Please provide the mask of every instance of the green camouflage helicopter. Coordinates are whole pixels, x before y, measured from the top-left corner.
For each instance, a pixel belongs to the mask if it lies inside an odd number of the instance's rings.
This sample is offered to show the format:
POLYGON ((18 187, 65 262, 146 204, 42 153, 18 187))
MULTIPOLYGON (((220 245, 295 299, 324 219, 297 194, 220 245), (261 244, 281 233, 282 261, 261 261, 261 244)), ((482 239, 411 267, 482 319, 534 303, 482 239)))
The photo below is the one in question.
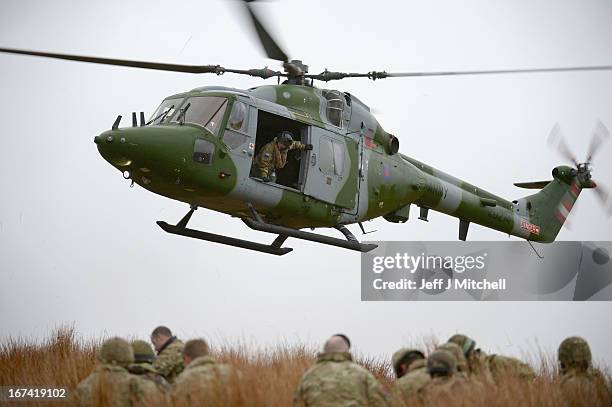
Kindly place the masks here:
MULTIPOLYGON (((248 0, 243 4, 268 58, 283 62, 284 72, 267 69, 229 69, 216 65, 195 66, 112 59, 0 48, 0 52, 38 56, 68 60, 187 73, 241 74, 264 79, 276 77, 280 83, 243 90, 226 87, 201 87, 167 97, 148 121, 132 112, 132 127, 120 127, 121 115, 117 118, 112 127, 94 139, 100 154, 126 178, 152 192, 189 204, 191 209, 175 226, 162 221, 157 222, 165 232, 277 255, 284 255, 293 249, 281 246, 290 237, 366 252, 377 246, 359 242, 345 225, 357 223, 365 233, 361 222, 382 216, 389 222, 402 223, 407 222, 412 203, 420 208, 419 219, 427 221, 429 208, 459 218, 459 240, 465 240, 471 222, 531 241, 553 242, 583 188, 596 188, 591 176, 591 161, 598 148, 610 135, 601 122, 596 128, 586 161, 580 164, 570 151, 556 126, 550 140, 573 165, 553 168, 551 181, 519 183, 514 185, 541 191, 521 199, 509 201, 399 153, 399 139, 384 130, 366 105, 350 93, 314 87, 314 82, 360 77, 373 80, 391 77, 439 76, 601 70, 612 70, 610 66, 481 71, 391 73, 384 72, 350 73, 325 71, 319 74, 308 74, 308 67, 298 60, 290 60, 262 23, 248 0), (187 224, 198 206, 241 218, 249 228, 278 236, 268 245, 187 228, 187 224), (274 141, 280 132, 290 132, 295 140, 310 146, 308 150, 290 152, 286 167, 277 170, 270 181, 261 178, 254 162, 263 146, 274 141), (300 229, 337 228, 346 239, 332 237, 300 229)), ((609 204, 607 191, 597 186, 598 196, 605 205, 609 204)))

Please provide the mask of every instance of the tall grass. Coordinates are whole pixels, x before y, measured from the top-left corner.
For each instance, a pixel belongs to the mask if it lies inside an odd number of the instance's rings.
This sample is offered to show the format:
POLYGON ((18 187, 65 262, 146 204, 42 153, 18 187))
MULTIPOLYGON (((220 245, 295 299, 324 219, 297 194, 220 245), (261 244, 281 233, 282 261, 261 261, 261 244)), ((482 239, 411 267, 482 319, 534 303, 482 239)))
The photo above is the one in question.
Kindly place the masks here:
MULTIPOLYGON (((42 386, 65 387, 72 390, 89 374, 96 364, 95 355, 101 341, 85 341, 78 336, 72 327, 56 329, 42 344, 26 338, 7 339, 0 344, 0 386, 42 386)), ((247 345, 218 345, 213 351, 214 357, 221 362, 233 365, 241 372, 240 378, 231 382, 232 405, 259 406, 273 407, 291 405, 293 393, 304 371, 314 363, 316 356, 316 349, 305 345, 291 345, 285 344, 274 347, 255 349, 247 345)), ((424 397, 409 404, 417 406, 529 406, 612 406, 612 397, 604 389, 568 394, 560 385, 553 362, 550 358, 542 353, 530 355, 539 375, 535 381, 528 382, 512 376, 502 377, 493 383, 482 380, 476 385, 470 384, 454 389, 452 393, 427 393, 424 397)), ((371 371, 388 391, 393 385, 394 381, 389 361, 357 355, 357 362, 371 371)), ((50 405, 43 403, 29 403, 17 405, 50 405)), ((160 400, 159 405, 170 405, 168 401, 160 400)), ((435 339, 428 339, 424 343, 434 344, 435 339)), ((202 405, 213 405, 209 402, 202 405)))

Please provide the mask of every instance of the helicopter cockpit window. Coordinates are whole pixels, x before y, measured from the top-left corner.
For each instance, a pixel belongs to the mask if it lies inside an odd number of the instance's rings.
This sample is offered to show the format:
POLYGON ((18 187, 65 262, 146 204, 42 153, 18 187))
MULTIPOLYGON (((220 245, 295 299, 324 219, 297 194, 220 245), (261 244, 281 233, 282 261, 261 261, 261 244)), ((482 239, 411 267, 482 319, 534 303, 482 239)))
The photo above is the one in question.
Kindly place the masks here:
MULTIPOLYGON (((184 112, 184 123, 190 123, 203 126, 215 135, 218 135, 219 128, 224 115, 227 102, 227 98, 205 96, 203 97, 193 97, 186 100, 183 106, 184 112), (185 108, 189 103, 189 107, 185 109, 185 108)), ((178 114, 173 121, 178 121, 178 114)))
POLYGON ((326 115, 329 122, 333 125, 337 127, 342 127, 342 123, 343 113, 345 106, 345 99, 342 93, 338 91, 332 90, 324 90, 323 95, 327 102, 326 111, 326 115))
POLYGON ((181 97, 174 99, 168 99, 163 101, 153 114, 147 124, 156 124, 165 123, 169 122, 173 115, 175 113, 182 101, 181 97))
POLYGON ((235 149, 245 144, 248 139, 248 106, 240 101, 235 101, 227 123, 227 127, 223 137, 224 143, 231 149, 235 149))

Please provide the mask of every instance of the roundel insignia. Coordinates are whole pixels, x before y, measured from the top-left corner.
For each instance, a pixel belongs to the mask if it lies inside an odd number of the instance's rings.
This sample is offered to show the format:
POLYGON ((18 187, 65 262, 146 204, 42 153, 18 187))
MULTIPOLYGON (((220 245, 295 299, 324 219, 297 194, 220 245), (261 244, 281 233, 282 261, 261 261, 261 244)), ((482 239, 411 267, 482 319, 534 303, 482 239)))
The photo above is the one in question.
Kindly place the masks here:
POLYGON ((383 164, 383 178, 385 182, 389 181, 391 177, 391 170, 388 164, 383 164))

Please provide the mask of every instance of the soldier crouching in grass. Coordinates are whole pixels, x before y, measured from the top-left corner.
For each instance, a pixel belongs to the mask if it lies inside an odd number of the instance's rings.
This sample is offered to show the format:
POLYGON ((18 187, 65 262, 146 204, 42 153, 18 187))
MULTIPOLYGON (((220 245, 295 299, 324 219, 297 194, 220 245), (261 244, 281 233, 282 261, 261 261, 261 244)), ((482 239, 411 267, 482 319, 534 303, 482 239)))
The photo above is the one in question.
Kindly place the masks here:
POLYGON ((210 350, 206 341, 202 339, 189 340, 185 345, 182 353, 185 369, 176 379, 172 396, 175 406, 189 406, 193 405, 216 406, 226 406, 239 405, 241 400, 239 390, 241 386, 240 379, 240 373, 231 365, 218 363, 210 355, 210 350))
POLYGON ((387 406, 386 400, 380 384, 368 370, 353 362, 352 357, 349 352, 350 344, 344 335, 333 335, 325 344, 322 353, 318 355, 315 365, 305 372, 294 394, 294 407, 302 406, 309 407, 324 406, 328 407, 361 406, 387 406))
POLYGON ((394 371, 398 380, 395 383, 391 392, 390 405, 394 407, 398 407, 409 406, 412 401, 418 393, 420 389, 427 385, 432 380, 427 370, 427 361, 425 358, 424 353, 417 349, 407 348, 402 348, 393 354, 392 363, 394 371))
POLYGON ((134 362, 133 350, 128 342, 120 338, 111 338, 103 343, 97 356, 99 361, 93 372, 78 385, 73 396, 76 405, 83 407, 96 406, 147 406, 164 399, 164 395, 153 382, 143 379, 128 372, 127 367, 134 362))
POLYGON ((567 337, 560 345, 558 351, 558 358, 560 374, 560 385, 566 395, 571 398, 585 399, 592 399, 595 397, 602 399, 606 399, 612 404, 612 388, 611 384, 601 372, 592 365, 592 357, 590 348, 586 340, 580 337, 567 337))
POLYGON ((157 352, 157 357, 152 365, 153 369, 164 377, 169 383, 173 383, 175 378, 181 373, 184 367, 183 365, 182 352, 184 344, 175 336, 173 336, 171 330, 164 326, 159 326, 153 330, 151 337, 151 341, 157 352))
POLYGON ((467 380, 458 374, 457 369, 457 363, 454 355, 449 350, 437 349, 427 358, 427 368, 432 380, 420 390, 420 395, 427 406, 429 402, 451 401, 454 400, 460 401, 461 392, 467 387, 467 380))
POLYGON ((512 376, 527 381, 533 381, 536 377, 535 371, 526 363, 516 358, 512 357, 495 354, 487 354, 480 349, 476 349, 476 343, 473 339, 461 334, 456 334, 451 337, 448 342, 457 344, 463 350, 467 363, 468 368, 466 372, 470 377, 476 376, 484 382, 494 383, 507 377, 512 376))
POLYGON ((155 353, 151 346, 148 342, 141 340, 134 340, 131 344, 134 354, 134 362, 128 366, 128 371, 133 374, 137 375, 156 384, 160 389, 165 392, 169 390, 170 386, 163 376, 158 373, 152 366, 152 365, 155 360, 155 353))

